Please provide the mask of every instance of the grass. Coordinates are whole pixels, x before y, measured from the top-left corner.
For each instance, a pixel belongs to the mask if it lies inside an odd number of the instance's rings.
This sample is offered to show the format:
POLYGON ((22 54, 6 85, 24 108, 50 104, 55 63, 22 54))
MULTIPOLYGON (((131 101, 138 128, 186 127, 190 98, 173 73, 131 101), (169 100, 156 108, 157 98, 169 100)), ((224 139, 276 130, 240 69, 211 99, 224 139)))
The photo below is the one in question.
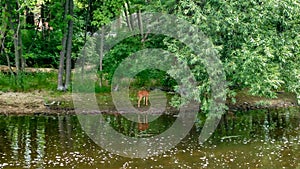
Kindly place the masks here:
POLYGON ((56 90, 57 84, 57 73, 52 72, 48 73, 42 72, 38 72, 36 73, 20 73, 18 77, 8 74, 0 73, 0 90, 5 92, 9 91, 18 92, 30 92, 36 90, 46 90, 51 91, 56 90))
MULTIPOLYGON (((30 92, 39 90, 42 91, 48 91, 50 94, 55 95, 59 95, 65 92, 61 92, 57 91, 57 72, 46 72, 22 73, 17 77, 13 76, 10 74, 0 72, 0 91, 7 92, 30 92)), ((80 92, 82 90, 88 90, 89 92, 102 93, 107 93, 111 90, 110 86, 106 86, 100 87, 96 83, 94 89, 87 89, 86 86, 82 86, 82 88, 83 89, 79 88, 80 92)), ((71 87, 69 92, 72 92, 72 87, 71 87)))

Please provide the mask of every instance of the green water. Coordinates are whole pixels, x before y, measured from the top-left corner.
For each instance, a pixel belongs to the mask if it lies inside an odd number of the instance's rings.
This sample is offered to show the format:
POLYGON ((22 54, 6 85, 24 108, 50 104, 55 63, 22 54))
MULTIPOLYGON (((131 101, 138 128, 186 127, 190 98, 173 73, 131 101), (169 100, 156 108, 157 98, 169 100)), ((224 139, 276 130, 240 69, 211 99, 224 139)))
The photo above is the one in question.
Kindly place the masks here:
MULTIPOLYGON (((211 138, 202 145, 198 145, 198 137, 201 131, 204 117, 200 115, 197 121, 187 137, 180 142, 176 147, 160 155, 143 159, 122 157, 108 152, 100 147, 91 140, 81 128, 80 124, 76 116, 69 115, 59 116, 0 116, 0 168, 104 168, 108 169, 131 168, 244 168, 271 168, 275 169, 280 168, 300 168, 300 120, 300 113, 299 109, 282 109, 280 110, 261 110, 246 112, 235 112, 235 116, 228 116, 221 121, 217 129, 211 138)), ((164 131, 173 124, 176 117, 164 115, 149 124, 148 128, 143 131, 138 130, 138 124, 128 120, 121 116, 107 115, 104 117, 116 131, 132 137, 150 137, 164 131)))

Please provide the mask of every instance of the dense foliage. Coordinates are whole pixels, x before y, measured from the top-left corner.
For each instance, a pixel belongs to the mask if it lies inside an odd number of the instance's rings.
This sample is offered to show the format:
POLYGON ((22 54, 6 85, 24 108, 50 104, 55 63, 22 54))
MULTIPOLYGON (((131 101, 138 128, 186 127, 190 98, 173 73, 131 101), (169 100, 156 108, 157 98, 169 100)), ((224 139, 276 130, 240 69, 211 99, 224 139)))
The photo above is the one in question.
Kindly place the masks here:
MULTIPOLYGON (((298 66, 300 62, 299 43, 300 37, 298 32, 300 28, 299 21, 300 3, 288 0, 280 1, 275 0, 267 1, 259 1, 255 0, 245 1, 205 1, 200 3, 196 1, 189 0, 187 1, 179 1, 177 13, 198 26, 204 33, 210 37, 219 53, 225 69, 227 81, 231 89, 249 89, 250 94, 274 98, 277 90, 283 90, 297 93, 299 96, 300 88, 300 70, 298 66)), ((188 50, 177 49, 177 51, 184 57, 192 55, 188 50)), ((205 70, 200 68, 197 69, 203 74, 205 70)), ((228 92, 234 95, 234 90, 228 92)))

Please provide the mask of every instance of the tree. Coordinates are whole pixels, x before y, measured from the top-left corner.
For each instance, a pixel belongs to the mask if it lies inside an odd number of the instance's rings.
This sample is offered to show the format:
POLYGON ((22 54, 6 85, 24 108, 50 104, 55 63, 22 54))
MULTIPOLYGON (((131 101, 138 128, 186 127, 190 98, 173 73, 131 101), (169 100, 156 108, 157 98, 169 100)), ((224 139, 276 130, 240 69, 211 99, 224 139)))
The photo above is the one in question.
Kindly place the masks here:
POLYGON ((7 64, 9 68, 9 70, 11 74, 11 75, 15 75, 14 74, 11 67, 10 59, 7 52, 6 51, 5 43, 6 37, 8 33, 8 25, 7 18, 8 20, 7 11, 7 3, 3 2, 3 6, 1 12, 2 10, 2 22, 3 24, 1 25, 0 34, 0 51, 1 55, 5 55, 6 56, 7 64))
POLYGON ((21 18, 22 20, 21 14, 23 9, 18 0, 15 4, 5 1, 6 3, 4 9, 4 13, 7 9, 7 15, 4 14, 5 17, 6 15, 10 26, 10 30, 13 30, 13 35, 14 49, 15 59, 15 63, 17 74, 18 75, 20 71, 24 69, 25 65, 25 61, 23 56, 22 53, 23 50, 22 41, 21 27, 22 28, 21 22, 22 24, 21 18))
MULTIPOLYGON (((219 53, 224 66, 229 87, 229 93, 233 93, 237 90, 249 89, 250 94, 255 95, 274 98, 277 90, 284 90, 295 93, 299 96, 300 92, 299 45, 300 39, 297 33, 299 30, 299 14, 300 6, 299 2, 288 0, 278 1, 274 0, 268 1, 255 1, 257 0, 244 1, 240 0, 220 1, 209 0, 200 2, 192 0, 182 1, 177 5, 176 13, 186 19, 195 24, 211 39, 219 53)), ((168 43, 169 48, 175 49, 175 53, 190 63, 196 75, 198 80, 202 82, 199 86, 199 93, 203 96, 210 96, 204 93, 209 93, 209 80, 205 70, 201 64, 201 60, 185 47, 176 47, 172 44, 168 43)), ((207 98, 202 97, 202 103, 206 103, 207 98)))
POLYGON ((99 50, 96 49, 97 52, 99 56, 99 86, 102 87, 103 73, 103 53, 104 37, 106 36, 104 33, 103 26, 109 23, 111 19, 113 19, 118 16, 119 16, 121 7, 122 7, 123 1, 124 0, 118 0, 114 1, 104 1, 98 4, 94 3, 95 6, 99 6, 98 7, 93 13, 92 25, 94 25, 101 29, 100 35, 97 35, 96 38, 100 38, 100 42, 97 42, 98 46, 97 44, 96 47, 99 48, 99 50))
POLYGON ((72 46, 73 26, 73 13, 74 5, 73 0, 66 0, 65 3, 65 7, 64 20, 68 22, 67 23, 64 27, 64 35, 62 41, 62 49, 60 53, 60 60, 58 74, 58 85, 57 90, 66 90, 69 88, 71 75, 71 62, 72 46), (64 69, 65 63, 65 58, 66 60, 66 70, 64 69), (65 73, 65 79, 63 82, 63 76, 65 73))

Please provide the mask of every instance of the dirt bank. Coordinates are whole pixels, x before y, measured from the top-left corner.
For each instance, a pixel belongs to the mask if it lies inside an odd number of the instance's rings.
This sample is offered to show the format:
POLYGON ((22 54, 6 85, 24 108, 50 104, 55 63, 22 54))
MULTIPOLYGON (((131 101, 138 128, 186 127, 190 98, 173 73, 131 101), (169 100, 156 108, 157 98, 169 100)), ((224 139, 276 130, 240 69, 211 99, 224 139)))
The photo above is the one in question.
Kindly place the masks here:
MULTIPOLYGON (((3 114, 25 114, 50 113, 48 114, 57 113, 66 113, 68 112, 62 109, 61 110, 50 108, 50 104, 54 102, 54 104, 58 104, 70 102, 72 101, 72 97, 70 93, 66 93, 59 95, 55 95, 48 92, 35 91, 30 93, 14 92, 0 92, 0 113, 3 114)), ((64 107, 66 107, 65 104, 64 107)))
MULTIPOLYGON (((72 114, 74 113, 72 101, 72 93, 62 93, 60 94, 42 91, 35 91, 30 93, 10 92, 0 92, 0 114, 72 114)), ((259 97, 250 96, 245 92, 239 92, 236 97, 236 104, 232 104, 228 99, 227 104, 230 109, 230 111, 255 109, 268 108, 289 107, 297 105, 296 97, 292 94, 282 92, 278 93, 278 98, 274 99, 267 99, 259 97)), ((101 105, 105 105, 104 109, 107 110, 104 112, 112 113, 110 112, 116 113, 115 109, 111 100, 110 94, 97 94, 96 96, 99 101, 101 105)))
POLYGON ((251 110, 256 109, 271 108, 290 107, 298 106, 297 103, 296 95, 292 93, 282 92, 277 92, 277 98, 271 99, 255 96, 250 96, 246 90, 238 92, 235 98, 236 99, 236 103, 235 104, 231 103, 229 99, 228 98, 227 104, 230 110, 251 110))

